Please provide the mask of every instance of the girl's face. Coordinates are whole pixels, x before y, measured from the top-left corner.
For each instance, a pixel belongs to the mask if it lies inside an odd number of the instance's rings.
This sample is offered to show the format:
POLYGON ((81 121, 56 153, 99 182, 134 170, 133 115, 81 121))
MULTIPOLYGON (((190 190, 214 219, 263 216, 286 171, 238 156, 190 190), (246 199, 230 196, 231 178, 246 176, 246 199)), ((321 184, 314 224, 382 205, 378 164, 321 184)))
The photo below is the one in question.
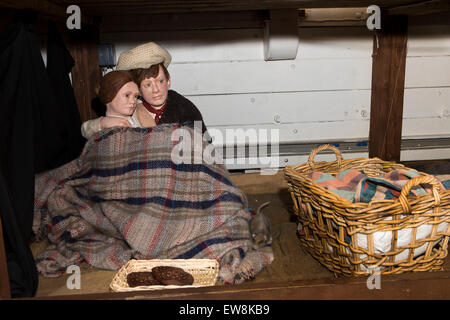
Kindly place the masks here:
POLYGON ((136 107, 137 99, 139 95, 139 91, 138 87, 136 83, 130 81, 124 85, 122 87, 117 93, 113 100, 106 105, 108 114, 118 116, 128 116, 132 115, 136 107))
POLYGON ((140 88, 141 95, 144 100, 151 105, 157 109, 163 105, 167 99, 168 91, 170 87, 170 79, 167 79, 161 66, 159 66, 159 72, 156 78, 147 78, 141 81, 140 88))

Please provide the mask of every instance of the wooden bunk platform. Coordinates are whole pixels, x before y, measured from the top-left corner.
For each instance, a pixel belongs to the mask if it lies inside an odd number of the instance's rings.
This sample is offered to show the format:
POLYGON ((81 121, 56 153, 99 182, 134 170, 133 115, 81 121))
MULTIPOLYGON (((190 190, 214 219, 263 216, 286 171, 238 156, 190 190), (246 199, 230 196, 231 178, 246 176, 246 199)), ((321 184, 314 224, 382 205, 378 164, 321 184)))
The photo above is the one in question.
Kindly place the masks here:
MULTIPOLYGON (((256 208, 267 200, 272 203, 263 211, 270 218, 273 225, 272 235, 275 260, 252 280, 239 285, 221 285, 204 288, 178 289, 116 293, 109 290, 109 285, 116 272, 93 268, 85 263, 81 264, 81 278, 80 289, 68 289, 66 283, 70 273, 57 278, 45 278, 40 276, 36 299, 213 299, 279 299, 283 300, 292 299, 447 299, 450 294, 450 257, 446 259, 442 272, 421 272, 381 276, 381 289, 367 289, 367 277, 337 278, 329 271, 302 249, 296 234, 296 219, 292 211, 292 201, 281 170, 276 175, 261 175, 257 173, 244 174, 242 173, 232 174, 232 179, 246 194, 251 208, 256 208)), ((450 161, 441 161, 428 164, 416 163, 417 169, 428 169, 432 173, 450 173, 450 161)), ((32 244, 33 254, 44 248, 44 243, 32 244)))

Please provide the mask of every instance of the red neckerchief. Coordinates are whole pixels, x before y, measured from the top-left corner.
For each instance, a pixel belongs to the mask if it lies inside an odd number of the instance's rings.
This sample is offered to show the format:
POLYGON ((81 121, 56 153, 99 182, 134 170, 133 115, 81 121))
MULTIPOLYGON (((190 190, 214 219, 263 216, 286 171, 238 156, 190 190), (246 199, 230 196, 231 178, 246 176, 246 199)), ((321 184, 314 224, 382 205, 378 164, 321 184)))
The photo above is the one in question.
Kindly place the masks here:
POLYGON ((143 104, 146 109, 151 113, 155 114, 155 122, 157 125, 165 108, 167 104, 167 100, 160 109, 156 109, 149 104, 148 102, 144 101, 143 100, 143 104))

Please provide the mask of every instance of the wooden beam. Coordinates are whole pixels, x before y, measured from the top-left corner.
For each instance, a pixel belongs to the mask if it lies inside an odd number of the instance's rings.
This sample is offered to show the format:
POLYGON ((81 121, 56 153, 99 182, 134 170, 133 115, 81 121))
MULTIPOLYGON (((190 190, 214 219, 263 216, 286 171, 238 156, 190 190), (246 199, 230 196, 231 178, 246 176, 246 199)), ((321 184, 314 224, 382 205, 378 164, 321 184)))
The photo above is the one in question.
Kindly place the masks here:
POLYGON ((26 9, 39 11, 46 14, 56 16, 61 16, 66 14, 65 8, 63 6, 44 0, 39 1, 29 0, 16 1, 8 0, 0 0, 0 7, 15 9, 20 10, 26 10, 26 9))
MULTIPOLYGON (((58 21, 64 21, 71 15, 66 12, 68 5, 61 4, 57 4, 46 0, 23 0, 19 1, 5 0, 0 0, 0 7, 4 8, 20 10, 33 10, 38 12, 44 17, 50 19, 54 19, 58 21)), ((94 18, 82 13, 81 16, 81 22, 84 24, 96 24, 97 22, 94 18)))
POLYGON ((408 20, 406 16, 385 16, 382 20, 380 32, 376 32, 374 36, 373 47, 372 84, 369 140, 369 157, 377 157, 389 161, 400 161, 400 156, 403 110, 403 104, 405 71, 407 44, 407 32, 408 20))
POLYGON ((0 0, 0 8, 29 9, 38 11, 45 15, 67 19, 66 9, 69 5, 76 4, 81 8, 83 23, 88 24, 95 24, 93 17, 99 16, 122 15, 133 15, 166 13, 180 13, 228 11, 267 10, 282 9, 341 8, 350 8, 367 7, 375 3, 390 14, 401 15, 420 15, 448 10, 450 5, 447 0, 418 0, 414 1, 408 0, 379 0, 374 3, 373 1, 343 0, 326 0, 322 1, 312 0, 271 0, 259 1, 237 0, 191 0, 187 1, 173 0, 136 0, 132 1, 114 0, 24 0, 20 1, 6 0, 0 0))
POLYGON ((412 272, 396 275, 381 275, 380 282, 381 289, 369 289, 367 283, 368 277, 322 279, 318 280, 297 280, 291 281, 256 283, 248 282, 238 285, 229 285, 195 288, 121 292, 96 293, 90 294, 41 297, 33 298, 37 300, 44 300, 48 299, 55 300, 61 299, 90 300, 98 299, 103 300, 111 299, 122 300, 141 300, 145 299, 172 300, 225 300, 300 300, 323 299, 330 300, 339 299, 354 300, 385 299, 389 300, 400 299, 415 299, 436 300, 449 298, 450 274, 449 270, 439 272, 412 272))
POLYGON ((10 299, 11 297, 8 269, 7 266, 7 257, 5 247, 5 243, 1 218, 0 219, 0 299, 10 299))
POLYGON ((243 28, 264 28, 264 23, 265 15, 263 11, 252 11, 223 12, 211 12, 207 14, 199 12, 185 13, 155 14, 151 14, 129 15, 125 14, 117 15, 109 15, 102 17, 100 32, 122 32, 151 31, 161 30, 165 31, 170 30, 193 30, 210 29, 243 28))
POLYGON ((425 1, 418 3, 408 5, 400 6, 388 9, 387 12, 390 15, 403 15, 414 16, 432 14, 442 12, 446 12, 450 11, 450 2, 447 0, 433 0, 429 1, 425 1))
POLYGON ((75 65, 72 70, 72 84, 80 115, 82 122, 98 117, 97 113, 93 110, 93 101, 97 95, 96 88, 98 88, 102 75, 102 71, 98 64, 98 55, 99 33, 98 28, 93 26, 85 26, 78 30, 73 30, 69 32, 69 40, 68 47, 75 61, 75 65))
POLYGON ((367 7, 376 3, 381 9, 423 2, 419 0, 414 1, 410 0, 379 0, 375 2, 371 0, 276 0, 207 0, 154 0, 150 1, 146 0, 135 0, 131 1, 115 0, 54 0, 61 4, 76 4, 80 6, 81 10, 91 16, 102 16, 122 14, 130 14, 135 15, 144 14, 194 12, 257 10, 312 8, 332 8, 367 7))

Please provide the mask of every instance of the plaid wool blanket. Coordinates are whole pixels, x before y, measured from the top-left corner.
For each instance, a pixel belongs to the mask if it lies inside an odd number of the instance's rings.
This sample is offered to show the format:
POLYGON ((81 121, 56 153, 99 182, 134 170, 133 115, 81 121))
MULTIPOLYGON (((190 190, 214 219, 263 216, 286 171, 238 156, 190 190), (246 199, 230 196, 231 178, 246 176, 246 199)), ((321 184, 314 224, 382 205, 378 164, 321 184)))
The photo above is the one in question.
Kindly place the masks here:
POLYGON ((48 238, 50 245, 36 260, 38 271, 45 276, 58 276, 69 266, 84 261, 97 268, 117 270, 130 259, 178 259, 201 258, 216 259, 220 264, 219 283, 239 283, 252 278, 273 260, 272 248, 268 246, 259 250, 253 250, 249 226, 251 216, 245 194, 233 184, 224 165, 215 163, 209 164, 201 160, 204 150, 211 150, 212 145, 200 139, 200 152, 194 153, 196 146, 192 145, 190 156, 183 155, 184 161, 173 161, 174 147, 183 139, 194 136, 194 129, 171 124, 167 124, 149 128, 111 128, 95 134, 87 143, 80 157, 63 166, 35 176, 35 206, 33 230, 38 239, 48 238), (181 129, 185 130, 186 135, 176 141, 172 141, 172 132, 181 129))

